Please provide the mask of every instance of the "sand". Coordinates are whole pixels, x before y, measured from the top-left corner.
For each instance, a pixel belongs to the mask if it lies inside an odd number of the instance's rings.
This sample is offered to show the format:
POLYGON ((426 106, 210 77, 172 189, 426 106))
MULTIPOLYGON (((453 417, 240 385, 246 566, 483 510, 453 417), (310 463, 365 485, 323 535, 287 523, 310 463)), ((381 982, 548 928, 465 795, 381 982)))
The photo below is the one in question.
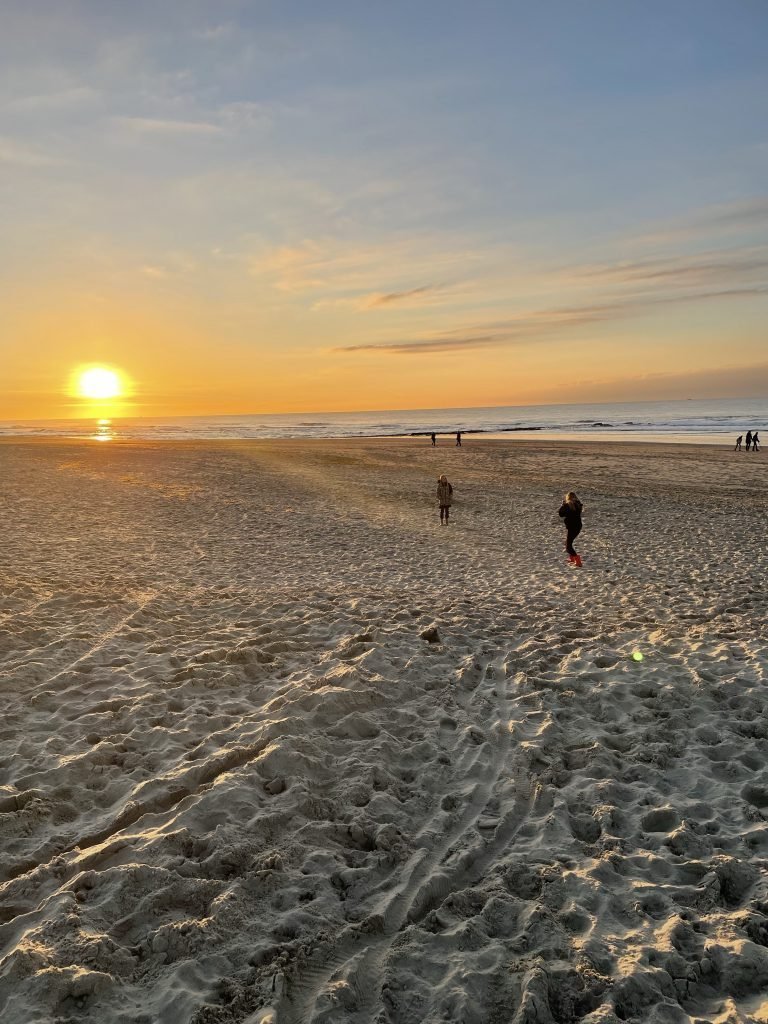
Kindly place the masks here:
POLYGON ((705 447, 467 440, 462 450, 410 441, 167 444, 9 443, 0 445, 0 695, 0 1014, 3 1024, 88 1021, 100 1024, 333 1024, 768 1021, 768 643, 765 623, 768 457, 705 447), (586 505, 582 571, 567 567, 556 508, 569 487, 586 505), (433 496, 436 475, 444 470, 456 489, 451 525, 440 528, 433 496))

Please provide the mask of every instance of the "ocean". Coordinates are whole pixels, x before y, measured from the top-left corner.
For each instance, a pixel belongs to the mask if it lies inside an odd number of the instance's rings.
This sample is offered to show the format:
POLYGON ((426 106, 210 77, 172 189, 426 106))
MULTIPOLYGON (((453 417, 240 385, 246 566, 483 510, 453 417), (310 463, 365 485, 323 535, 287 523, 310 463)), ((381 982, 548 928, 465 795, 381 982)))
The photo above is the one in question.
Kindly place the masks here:
POLYGON ((529 439, 659 440, 680 443, 733 444, 738 434, 761 429, 768 421, 768 399, 710 399, 632 403, 573 404, 358 412, 348 413, 270 414, 134 418, 98 420, 91 418, 42 421, 0 421, 0 436, 150 440, 388 437, 423 435, 433 431, 442 436, 460 430, 467 435, 529 439))

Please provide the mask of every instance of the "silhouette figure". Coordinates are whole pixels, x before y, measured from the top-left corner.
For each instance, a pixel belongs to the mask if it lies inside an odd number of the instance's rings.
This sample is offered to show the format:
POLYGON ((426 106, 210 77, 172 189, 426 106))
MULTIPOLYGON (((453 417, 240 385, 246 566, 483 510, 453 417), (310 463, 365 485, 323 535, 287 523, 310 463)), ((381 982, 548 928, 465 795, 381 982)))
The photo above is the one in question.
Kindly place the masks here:
POLYGON ((748 453, 751 449, 752 441, 753 440, 751 431, 748 431, 746 435, 746 450, 748 453))
POLYGON ((739 435, 736 441, 736 444, 734 450, 738 451, 741 450, 742 446, 743 435, 739 435))
POLYGON ((753 451, 759 451, 759 435, 757 431, 754 431, 752 437, 752 445, 753 451))
POLYGON ((461 435, 461 431, 457 431, 456 438, 456 444, 457 448, 462 446, 461 435))
POLYGON ((431 434, 431 443, 433 447, 436 446, 436 435, 433 431, 431 434))

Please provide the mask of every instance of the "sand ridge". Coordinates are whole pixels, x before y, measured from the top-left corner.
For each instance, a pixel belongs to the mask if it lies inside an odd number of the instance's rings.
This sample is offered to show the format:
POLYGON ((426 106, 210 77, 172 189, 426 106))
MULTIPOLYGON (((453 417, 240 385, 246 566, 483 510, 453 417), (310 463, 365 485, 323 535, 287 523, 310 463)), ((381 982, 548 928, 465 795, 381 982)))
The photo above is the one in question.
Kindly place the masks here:
POLYGON ((768 804, 765 595, 765 464, 729 452, 636 445, 525 444, 469 441, 461 451, 395 441, 194 445, 3 445, 2 527, 8 543, 0 580, 0 688, 7 707, 0 733, 0 1012, 8 1022, 387 1022, 768 1021, 768 804), (555 509, 569 486, 585 500, 584 573, 566 568, 555 509), (438 526, 433 491, 441 470, 455 483, 452 526, 438 526), (421 637, 435 623, 440 643, 421 637))

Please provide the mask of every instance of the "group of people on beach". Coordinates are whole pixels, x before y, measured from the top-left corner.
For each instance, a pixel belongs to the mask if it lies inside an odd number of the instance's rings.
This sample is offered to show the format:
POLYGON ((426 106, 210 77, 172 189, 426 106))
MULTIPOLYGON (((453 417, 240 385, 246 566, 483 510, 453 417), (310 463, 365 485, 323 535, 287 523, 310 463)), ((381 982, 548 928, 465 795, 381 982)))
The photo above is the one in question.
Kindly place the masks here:
MULTIPOLYGON (((573 544, 583 528, 582 516, 583 504, 572 490, 565 494, 563 502, 558 511, 558 515, 563 521, 566 531, 565 548, 570 564, 575 567, 581 568, 583 564, 580 555, 575 551, 573 544)), ((442 473, 437 482, 437 499, 439 507, 441 525, 448 525, 450 518, 450 509, 452 504, 453 488, 446 475, 442 473)))
MULTIPOLYGON (((748 431, 746 435, 746 451, 759 451, 759 440, 760 442, 758 431, 748 431)), ((737 438, 734 450, 740 451, 742 448, 743 435, 739 435, 737 438)))
MULTIPOLYGON (((462 432, 457 430, 456 435, 456 447, 462 447, 462 432)), ((437 436, 435 432, 430 433, 431 441, 431 445, 435 448, 437 441, 437 436)))
MULTIPOLYGON (((574 549, 573 544, 583 527, 582 517, 583 505, 575 493, 570 491, 565 494, 563 502, 558 511, 558 515, 563 521, 566 531, 565 548, 570 564, 580 568, 583 564, 581 557, 574 549)), ((437 482, 437 496, 441 525, 448 525, 450 518, 450 509, 452 504, 453 488, 446 475, 442 473, 437 482)), ((746 435, 746 451, 759 451, 759 431, 748 431, 746 435)), ((736 441, 735 450, 741 450, 744 437, 740 434, 736 441)), ((456 433, 456 445, 461 447, 461 432, 456 433)), ((433 431, 431 435, 432 446, 436 446, 436 435, 433 431)))

